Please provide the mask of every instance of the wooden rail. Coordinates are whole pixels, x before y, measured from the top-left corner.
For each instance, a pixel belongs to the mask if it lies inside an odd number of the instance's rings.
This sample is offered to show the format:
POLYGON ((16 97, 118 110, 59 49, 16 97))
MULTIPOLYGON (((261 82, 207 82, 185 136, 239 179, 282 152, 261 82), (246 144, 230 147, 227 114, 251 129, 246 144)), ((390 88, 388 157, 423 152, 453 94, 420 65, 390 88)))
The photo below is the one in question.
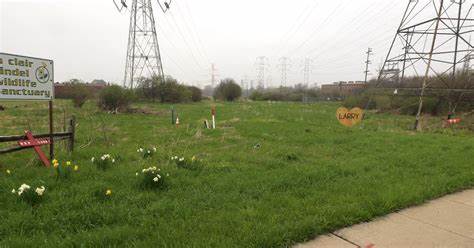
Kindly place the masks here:
MULTIPOLYGON (((70 119, 69 124, 68 131, 66 132, 52 133, 53 141, 68 140, 67 148, 70 153, 74 150, 75 128, 76 122, 74 116, 70 119)), ((26 139, 26 135, 16 135, 12 136, 0 136, 0 143, 20 141, 26 139)), ((0 155, 28 149, 28 147, 15 146, 15 147, 6 148, 0 149, 0 155)), ((34 135, 34 138, 48 138, 52 135, 48 134, 42 134, 34 135)))

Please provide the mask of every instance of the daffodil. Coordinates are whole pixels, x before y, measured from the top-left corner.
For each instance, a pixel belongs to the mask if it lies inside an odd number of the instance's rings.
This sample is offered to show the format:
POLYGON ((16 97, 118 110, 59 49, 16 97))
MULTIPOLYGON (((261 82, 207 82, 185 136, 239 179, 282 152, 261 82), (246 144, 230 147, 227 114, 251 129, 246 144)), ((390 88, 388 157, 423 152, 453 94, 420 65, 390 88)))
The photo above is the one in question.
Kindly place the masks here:
POLYGON ((52 163, 54 164, 59 162, 58 161, 57 159, 53 159, 52 163))
POLYGON ((77 165, 74 166, 74 171, 78 171, 79 170, 79 166, 77 165))
POLYGON ((6 172, 7 174, 11 174, 11 171, 7 169, 6 172))
POLYGON ((44 186, 40 186, 42 187, 36 188, 35 192, 36 192, 38 196, 42 196, 44 194, 45 190, 46 190, 44 186))
POLYGON ((71 166, 71 162, 69 161, 67 161, 66 164, 66 166, 71 166))
POLYGON ((110 196, 112 193, 113 192, 109 189, 108 189, 105 194, 106 196, 110 196))

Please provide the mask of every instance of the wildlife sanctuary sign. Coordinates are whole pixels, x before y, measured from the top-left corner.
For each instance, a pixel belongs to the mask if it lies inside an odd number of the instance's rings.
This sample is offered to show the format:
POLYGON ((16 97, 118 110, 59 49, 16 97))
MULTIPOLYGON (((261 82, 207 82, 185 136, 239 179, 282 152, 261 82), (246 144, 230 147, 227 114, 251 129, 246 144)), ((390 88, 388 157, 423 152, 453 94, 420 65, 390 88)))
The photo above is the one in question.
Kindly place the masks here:
MULTIPOLYGON (((49 109, 49 138, 48 142, 50 146, 50 159, 54 159, 54 139, 53 110, 54 88, 54 65, 52 60, 43 59, 4 53, 0 53, 0 100, 33 100, 48 101, 49 109)), ((31 138, 34 149, 37 150, 39 145, 43 145, 31 138)), ((43 155, 41 159, 45 162, 43 155)))
POLYGON ((9 100, 52 100, 54 97, 54 74, 53 61, 51 60, 28 57, 17 55, 2 53, 0 53, 0 99, 9 100))

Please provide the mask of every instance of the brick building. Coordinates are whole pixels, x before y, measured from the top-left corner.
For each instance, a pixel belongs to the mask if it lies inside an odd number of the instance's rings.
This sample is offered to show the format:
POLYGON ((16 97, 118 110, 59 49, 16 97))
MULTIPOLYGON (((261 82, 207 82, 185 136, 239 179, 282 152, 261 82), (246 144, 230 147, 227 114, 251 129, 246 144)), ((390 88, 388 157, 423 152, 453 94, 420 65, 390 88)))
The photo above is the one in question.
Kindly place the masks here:
POLYGON ((350 81, 348 82, 336 82, 332 84, 328 84, 324 85, 321 86, 321 92, 323 95, 330 96, 347 96, 359 93, 366 88, 366 84, 364 82, 350 81))

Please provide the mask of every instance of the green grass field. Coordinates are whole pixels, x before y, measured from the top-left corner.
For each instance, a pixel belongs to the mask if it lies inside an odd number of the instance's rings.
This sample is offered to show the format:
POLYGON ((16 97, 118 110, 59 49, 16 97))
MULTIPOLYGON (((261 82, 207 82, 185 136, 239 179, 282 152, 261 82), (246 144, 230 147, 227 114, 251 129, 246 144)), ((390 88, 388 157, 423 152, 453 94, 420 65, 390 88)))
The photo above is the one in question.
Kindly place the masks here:
MULTIPOLYGON (((62 145, 58 146, 59 161, 71 160, 81 168, 68 180, 57 180, 54 169, 40 167, 32 150, 0 156, 0 247, 45 247, 71 246, 98 247, 110 246, 167 247, 285 247, 343 227, 358 223, 453 192, 474 186, 474 135, 466 131, 441 130, 419 133, 408 131, 413 124, 413 117, 384 114, 369 114, 364 124, 353 128, 345 128, 336 121, 335 114, 338 104, 254 103, 217 104, 218 126, 216 130, 203 129, 203 120, 209 118, 211 103, 176 105, 182 125, 178 129, 170 123, 169 105, 143 103, 135 106, 155 111, 158 115, 130 114, 112 115, 100 112, 92 102, 80 110, 72 109, 70 102, 56 101, 56 130, 62 130, 65 115, 76 115, 78 120, 76 151, 69 156, 62 145), (141 189, 135 173, 149 166, 157 166, 170 175, 166 189, 157 191, 141 189), (10 191, 23 183, 45 185, 47 189, 41 204, 33 209, 10 191), (203 160, 203 168, 196 170, 179 169, 168 160, 173 155, 190 157, 195 156, 203 160), (97 157, 108 152, 117 158, 117 163, 107 171, 98 170, 90 161, 92 156, 97 157), (137 152, 138 147, 158 147, 158 155, 144 160, 137 152), (94 194, 104 188, 111 189, 113 194, 103 201, 94 194)), ((10 102, 1 104, 8 108, 0 113, 0 135, 17 135, 27 128, 37 133, 47 132, 47 105, 43 103, 10 102)))

